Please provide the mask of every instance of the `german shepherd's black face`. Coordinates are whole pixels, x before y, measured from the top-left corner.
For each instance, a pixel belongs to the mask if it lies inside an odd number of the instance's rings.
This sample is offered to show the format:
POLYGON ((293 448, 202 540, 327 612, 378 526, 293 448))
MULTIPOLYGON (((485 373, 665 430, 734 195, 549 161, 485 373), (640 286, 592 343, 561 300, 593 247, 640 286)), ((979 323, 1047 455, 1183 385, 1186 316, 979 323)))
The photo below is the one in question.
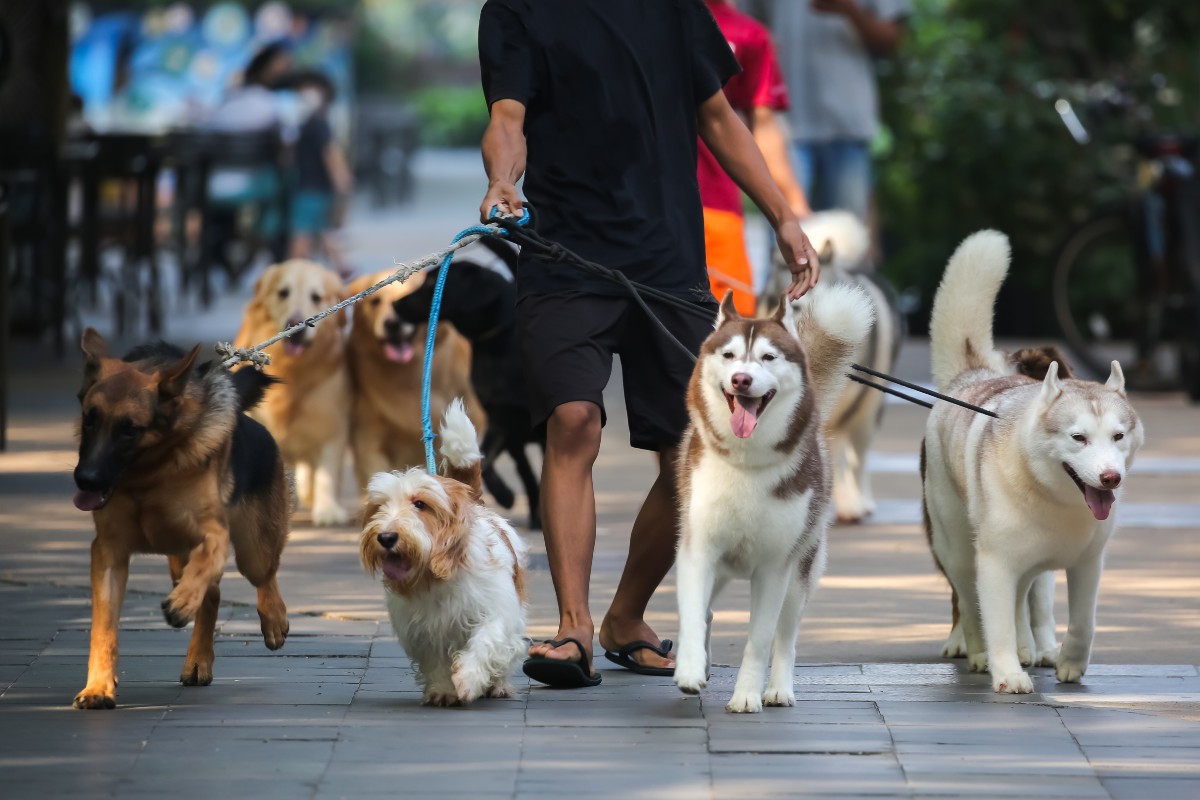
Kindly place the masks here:
POLYGON ((94 329, 88 328, 83 335, 81 345, 86 357, 85 378, 79 395, 81 408, 79 462, 73 473, 77 488, 74 503, 80 510, 95 511, 107 504, 122 475, 147 450, 165 441, 177 417, 182 396, 199 351, 199 345, 181 359, 153 365, 149 372, 141 359, 127 361, 109 357, 106 343, 94 329))

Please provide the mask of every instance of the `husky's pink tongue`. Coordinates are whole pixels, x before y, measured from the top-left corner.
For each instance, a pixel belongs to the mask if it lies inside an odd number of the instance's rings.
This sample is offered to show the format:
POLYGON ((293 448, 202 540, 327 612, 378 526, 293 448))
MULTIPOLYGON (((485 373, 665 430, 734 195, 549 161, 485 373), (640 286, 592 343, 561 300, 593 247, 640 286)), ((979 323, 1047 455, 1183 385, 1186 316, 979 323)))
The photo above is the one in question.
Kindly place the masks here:
POLYGON ((382 571, 385 578, 391 582, 401 583, 405 581, 410 571, 410 563, 408 559, 399 555, 388 555, 383 563, 382 571))
POLYGON ((744 439, 749 437, 757 425, 759 398, 739 397, 734 397, 735 405, 731 418, 731 427, 736 436, 744 439))
POLYGON ((1096 520, 1103 521, 1108 518, 1115 500, 1115 495, 1113 491, 1104 489, 1097 489, 1085 483, 1084 488, 1085 499, 1096 520))
POLYGON ((404 364, 408 363, 412 360, 414 353, 414 349, 410 343, 405 343, 399 346, 385 343, 384 347, 386 357, 390 360, 397 363, 404 364))
POLYGON ((84 511, 94 511, 104 506, 106 501, 105 495, 102 492, 78 490, 74 496, 73 501, 77 509, 84 511))

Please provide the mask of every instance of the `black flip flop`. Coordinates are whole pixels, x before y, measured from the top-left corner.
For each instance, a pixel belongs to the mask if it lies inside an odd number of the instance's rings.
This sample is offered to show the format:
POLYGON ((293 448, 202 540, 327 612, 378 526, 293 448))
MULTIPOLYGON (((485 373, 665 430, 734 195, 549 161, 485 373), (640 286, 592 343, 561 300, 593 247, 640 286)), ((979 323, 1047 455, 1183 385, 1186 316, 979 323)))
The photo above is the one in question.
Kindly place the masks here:
POLYGON ((631 657, 634 652, 645 649, 653 652, 664 658, 668 657, 673 645, 672 640, 664 639, 658 647, 646 641, 638 640, 630 642, 620 647, 616 653, 605 650, 605 658, 611 662, 631 671, 637 674, 652 676, 673 676, 675 668, 667 667, 651 667, 640 665, 631 657))
POLYGON ((573 644, 579 649, 581 657, 578 661, 548 658, 544 656, 531 656, 523 664, 522 669, 525 675, 534 680, 554 688, 570 689, 598 686, 603 680, 599 673, 592 673, 590 660, 584 646, 576 639, 567 637, 559 640, 546 640, 554 649, 567 644, 573 644))

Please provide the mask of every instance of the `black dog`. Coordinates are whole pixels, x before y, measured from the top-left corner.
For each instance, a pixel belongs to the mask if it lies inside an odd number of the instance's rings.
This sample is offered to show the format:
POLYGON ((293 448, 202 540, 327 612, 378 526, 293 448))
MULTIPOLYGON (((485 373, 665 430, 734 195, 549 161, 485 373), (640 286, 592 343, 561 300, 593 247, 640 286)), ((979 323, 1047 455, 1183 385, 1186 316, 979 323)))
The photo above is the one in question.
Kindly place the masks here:
MULTIPOLYGON (((464 258, 453 262, 444 290, 439 319, 450 322, 472 345, 471 380, 476 393, 489 419, 481 447, 484 458, 482 480, 501 507, 511 508, 515 499, 513 491, 495 471, 495 458, 507 452, 513 460, 530 504, 530 529, 541 529, 539 484, 525 452, 525 444, 536 442, 545 450, 546 438, 545 425, 531 426, 525 384, 516 333, 516 288, 514 283, 498 272, 464 258)), ((421 289, 393 303, 398 318, 415 323, 428 321, 435 286, 440 270, 430 271, 421 289)), ((516 251, 506 243, 483 237, 481 244, 503 259, 511 271, 516 265, 516 251)))

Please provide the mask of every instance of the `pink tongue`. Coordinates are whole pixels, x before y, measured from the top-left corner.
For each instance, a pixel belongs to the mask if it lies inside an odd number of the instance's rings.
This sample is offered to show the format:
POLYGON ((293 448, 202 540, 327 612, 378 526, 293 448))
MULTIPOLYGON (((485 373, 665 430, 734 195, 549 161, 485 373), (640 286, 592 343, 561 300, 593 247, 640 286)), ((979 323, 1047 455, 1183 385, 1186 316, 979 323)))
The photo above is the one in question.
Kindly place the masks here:
POLYGON ((299 356, 305 349, 304 344, 295 341, 291 339, 284 339, 283 344, 284 352, 290 356, 299 356))
POLYGON ((386 357, 391 361, 402 364, 406 364, 412 360, 414 353, 412 345, 406 342, 405 344, 398 346, 390 344, 385 344, 384 348, 386 357))
POLYGON ((77 509, 84 511, 93 511, 101 508, 104 504, 104 495, 100 492, 78 490, 74 496, 73 501, 77 509))
POLYGON ((758 398, 749 398, 735 397, 735 408, 731 417, 731 427, 736 436, 743 439, 747 438, 751 435, 757 424, 757 414, 758 398))
POLYGON ((410 570, 410 565, 407 559, 400 557, 390 556, 383 561, 382 572, 387 580, 400 583, 405 581, 410 570))
POLYGON ((1109 517, 1111 508, 1115 501, 1114 491, 1096 488, 1085 484, 1084 491, 1085 499, 1096 520, 1103 521, 1109 517))

